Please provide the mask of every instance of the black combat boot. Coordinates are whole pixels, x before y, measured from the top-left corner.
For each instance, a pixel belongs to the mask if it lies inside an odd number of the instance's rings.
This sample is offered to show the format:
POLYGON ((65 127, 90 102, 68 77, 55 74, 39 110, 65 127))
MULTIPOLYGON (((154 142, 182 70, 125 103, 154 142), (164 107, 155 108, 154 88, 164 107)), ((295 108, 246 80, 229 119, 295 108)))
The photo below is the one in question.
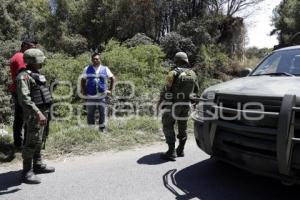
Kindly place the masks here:
POLYGON ((51 173, 55 172, 55 168, 53 167, 48 166, 45 164, 44 164, 42 160, 40 151, 36 151, 38 152, 35 152, 33 160, 33 169, 34 173, 38 174, 51 173))
POLYGON ((26 161, 28 160, 25 161, 24 159, 23 164, 22 181, 23 183, 30 184, 39 184, 41 183, 41 179, 35 175, 32 169, 32 160, 30 160, 26 161))
POLYGON ((35 174, 40 174, 51 173, 55 172, 55 168, 53 167, 47 166, 47 165, 43 163, 43 164, 34 165, 33 170, 35 174))
POLYGON ((178 157, 184 157, 184 147, 186 142, 186 138, 185 140, 180 140, 179 143, 178 148, 177 146, 176 152, 178 157))
POLYGON ((168 144, 169 149, 168 150, 167 152, 161 154, 161 158, 164 160, 171 161, 176 161, 176 155, 175 148, 175 144, 168 144))

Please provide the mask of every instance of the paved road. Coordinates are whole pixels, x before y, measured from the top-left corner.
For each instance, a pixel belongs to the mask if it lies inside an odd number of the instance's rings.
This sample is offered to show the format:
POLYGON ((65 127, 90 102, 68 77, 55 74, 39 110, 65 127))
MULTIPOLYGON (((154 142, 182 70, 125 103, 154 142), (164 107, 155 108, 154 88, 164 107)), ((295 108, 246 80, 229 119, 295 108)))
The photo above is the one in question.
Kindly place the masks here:
POLYGON ((187 146, 186 157, 178 159, 176 162, 162 162, 159 158, 158 152, 164 151, 166 147, 163 143, 156 144, 148 147, 120 152, 112 152, 98 153, 90 156, 69 158, 63 161, 51 161, 50 163, 56 167, 57 172, 53 174, 41 175, 43 183, 39 185, 31 185, 21 184, 19 180, 21 171, 19 170, 21 166, 13 166, 9 168, 0 167, 0 199, 24 199, 29 200, 33 199, 54 200, 66 199, 77 200, 88 199, 111 200, 142 200, 146 199, 153 200, 169 200, 176 199, 180 200, 197 199, 203 199, 207 200, 218 199, 256 199, 299 199, 294 196, 298 193, 300 197, 299 186, 288 187, 281 185, 279 181, 254 175, 216 161, 211 159, 197 148, 193 140, 189 140, 187 146))

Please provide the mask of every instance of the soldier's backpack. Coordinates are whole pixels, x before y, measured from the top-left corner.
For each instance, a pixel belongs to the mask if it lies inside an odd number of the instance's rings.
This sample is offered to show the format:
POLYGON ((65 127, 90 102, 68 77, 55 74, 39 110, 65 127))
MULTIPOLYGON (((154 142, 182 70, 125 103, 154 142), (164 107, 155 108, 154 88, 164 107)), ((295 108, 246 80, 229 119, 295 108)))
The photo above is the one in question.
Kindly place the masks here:
POLYGON ((185 101, 190 100, 190 94, 193 93, 194 90, 196 86, 197 77, 194 71, 190 69, 186 68, 177 68, 174 70, 176 73, 172 87, 172 91, 174 95, 174 100, 176 101, 181 100, 185 101))

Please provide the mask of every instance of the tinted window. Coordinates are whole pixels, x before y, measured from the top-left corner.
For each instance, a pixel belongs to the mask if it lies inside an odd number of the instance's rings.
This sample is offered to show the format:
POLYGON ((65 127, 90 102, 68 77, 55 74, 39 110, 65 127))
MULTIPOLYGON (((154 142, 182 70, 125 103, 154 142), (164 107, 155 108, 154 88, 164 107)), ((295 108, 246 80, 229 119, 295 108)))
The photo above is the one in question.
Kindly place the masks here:
POLYGON ((273 53, 264 60, 256 69, 253 73, 252 75, 259 75, 273 73, 288 73, 296 75, 300 75, 300 49, 296 49, 298 50, 290 50, 286 51, 276 52, 273 53))

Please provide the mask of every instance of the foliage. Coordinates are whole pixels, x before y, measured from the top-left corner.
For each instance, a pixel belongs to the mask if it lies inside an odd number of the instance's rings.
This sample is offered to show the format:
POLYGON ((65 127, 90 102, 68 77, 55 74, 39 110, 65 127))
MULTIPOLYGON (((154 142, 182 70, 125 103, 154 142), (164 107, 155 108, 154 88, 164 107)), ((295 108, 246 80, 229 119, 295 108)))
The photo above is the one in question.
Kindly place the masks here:
POLYGON ((16 41, 6 40, 8 41, 0 41, 0 93, 0 114, 1 112, 0 119, 0 124, 3 123, 10 123, 12 114, 11 107, 11 102, 10 104, 11 96, 9 90, 8 92, 8 87, 11 82, 9 70, 8 63, 10 56, 14 54, 14 52, 16 52, 20 45, 20 42, 16 41))
MULTIPOLYGON (((134 84, 135 88, 135 96, 140 98, 142 94, 151 94, 158 91, 162 85, 164 78, 164 72, 161 66, 162 59, 164 58, 164 55, 158 46, 150 45, 140 45, 132 48, 128 48, 113 40, 111 40, 106 46, 103 55, 103 63, 108 66, 115 75, 118 81, 130 81, 134 84)), ((130 94, 118 94, 123 96, 127 96, 130 94)))
POLYGON ((191 62, 192 63, 193 63, 195 54, 196 54, 197 50, 197 48, 194 44, 190 38, 183 37, 183 36, 177 33, 173 32, 168 34, 160 40, 160 44, 163 50, 166 54, 166 57, 170 59, 173 59, 174 56, 177 52, 182 51, 186 52, 191 62))
POLYGON ((213 0, 209 6, 211 12, 216 13, 220 13, 224 14, 229 17, 233 17, 234 15, 241 14, 241 12, 243 12, 250 7, 252 7, 252 9, 255 9, 257 5, 263 1, 265 0, 213 0))
MULTIPOLYGON (((229 30, 224 25, 224 18, 233 18, 231 15, 227 16, 222 12, 212 12, 211 8, 216 6, 223 9, 226 5, 225 1, 189 0, 164 0, 160 1, 152 0, 114 0, 110 1, 106 0, 53 0, 49 1, 41 0, 19 0, 13 3, 7 0, 3 0, 0 10, 3 14, 0 21, 3 26, 0 30, 0 40, 19 40, 25 38, 36 38, 43 47, 48 51, 58 53, 65 53, 76 57, 89 49, 103 51, 101 44, 108 42, 112 37, 122 42, 127 41, 128 46, 134 46, 137 44, 150 44, 151 39, 157 42, 163 37, 169 37, 169 33, 178 33, 184 37, 180 49, 187 49, 191 60, 193 61, 197 53, 197 48, 193 47, 193 44, 197 47, 204 44, 220 44, 230 43, 235 40, 231 38, 239 38, 240 32, 235 30, 229 30), (137 33, 144 33, 145 37, 138 39, 138 35, 132 39, 137 33), (230 35, 230 37, 222 37, 225 35, 230 35), (146 37, 149 37, 148 43, 146 37), (192 45, 189 40, 193 41, 192 45)), ((250 5, 261 0, 241 0, 237 1, 228 1, 228 3, 234 11, 245 8, 246 5, 250 5)), ((166 50, 167 57, 170 58, 174 55, 166 50)), ((240 51, 236 49, 235 53, 240 51)), ((237 43, 241 43, 240 39, 237 43)))
POLYGON ((87 48, 88 44, 87 39, 82 36, 78 34, 74 34, 76 35, 62 36, 62 39, 60 44, 59 44, 62 51, 67 53, 73 56, 76 56, 81 54, 85 52, 87 48))
POLYGON ((256 58, 261 59, 265 57, 267 55, 272 51, 272 49, 266 48, 264 48, 260 49, 256 47, 253 47, 246 49, 245 54, 246 58, 250 59, 252 58, 256 58))
POLYGON ((300 2, 296 0, 286 0, 281 2, 279 6, 275 9, 273 18, 273 22, 275 26, 275 28, 272 33, 273 34, 277 33, 278 35, 279 43, 279 47, 284 46, 286 46, 296 44, 300 44, 300 39, 299 34, 295 37, 293 36, 300 31, 300 23, 299 21, 300 15, 299 11, 300 7, 300 2))
POLYGON ((220 50, 222 48, 214 45, 204 46, 203 44, 200 49, 197 59, 197 69, 203 76, 208 77, 218 78, 218 74, 221 73, 229 74, 231 69, 230 66, 230 58, 224 53, 220 50))
POLYGON ((77 95, 77 86, 79 77, 82 73, 84 67, 89 63, 90 59, 90 53, 85 53, 75 58, 62 54, 58 54, 48 55, 48 58, 46 64, 42 69, 42 73, 46 75, 49 83, 52 84, 57 83, 54 88, 55 88, 54 92, 54 96, 61 97, 63 97, 70 93, 73 94, 68 98, 62 100, 62 101, 73 102, 78 99, 77 95))
POLYGON ((16 52, 20 49, 21 43, 22 42, 14 40, 10 40, 2 41, 0 39, 0 62, 3 66, 3 67, 8 65, 9 58, 16 52))
POLYGON ((0 66, 0 114, 1 112, 0 119, 0 124, 4 123, 8 123, 10 122, 10 118, 12 115, 11 110, 10 99, 11 97, 7 89, 7 84, 9 81, 8 74, 8 70, 0 66))
POLYGON ((197 56, 197 63, 196 61, 195 69, 198 75, 199 84, 202 90, 208 86, 217 83, 221 81, 226 81, 230 79, 234 76, 237 76, 242 68, 242 67, 239 61, 232 59, 222 50, 223 46, 207 45, 208 46, 202 45, 197 56))
POLYGON ((126 40, 123 44, 128 47, 134 47, 140 45, 150 45, 154 44, 153 40, 145 34, 143 33, 138 33, 133 37, 131 38, 126 40))
MULTIPOLYGON (((219 31, 215 31, 216 29, 217 28, 212 29, 214 30, 213 33, 210 33, 208 29, 210 28, 207 23, 203 20, 196 19, 192 19, 192 20, 185 22, 181 22, 178 27, 178 32, 182 35, 186 37, 190 37, 192 40, 196 45, 207 44, 217 41, 215 40, 214 40, 216 36, 214 35, 218 35, 219 31)), ((216 27, 218 27, 214 25, 216 24, 213 25, 216 27)))
POLYGON ((6 0, 2 0, 0 6, 0 21, 1 25, 0 32, 0 40, 9 40, 14 39, 14 38, 19 36, 20 38, 22 31, 21 20, 22 14, 21 14, 24 10, 22 7, 22 3, 21 5, 22 0, 12 1, 6 0))

